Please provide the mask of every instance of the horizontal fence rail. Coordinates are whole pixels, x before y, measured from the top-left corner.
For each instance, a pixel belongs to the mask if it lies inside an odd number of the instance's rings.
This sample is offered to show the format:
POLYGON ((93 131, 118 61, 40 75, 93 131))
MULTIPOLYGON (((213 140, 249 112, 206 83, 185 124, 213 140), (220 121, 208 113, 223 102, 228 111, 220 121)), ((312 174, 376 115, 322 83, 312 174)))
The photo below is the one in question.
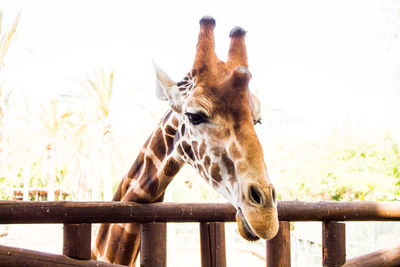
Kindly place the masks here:
MULTIPOLYGON (((0 224, 12 224, 63 223, 64 227, 63 255, 55 255, 14 248, 0 246, 0 263, 7 262, 7 266, 53 266, 113 266, 109 264, 105 264, 90 260, 91 228, 91 223, 123 223, 136 222, 141 223, 141 267, 166 267, 166 222, 200 222, 201 258, 202 267, 226 267, 224 222, 235 222, 236 209, 228 203, 219 204, 211 203, 162 203, 144 204, 121 202, 75 202, 67 201, 45 202, 0 201, 0 224)), ((400 266, 400 253, 399 246, 392 249, 379 251, 351 259, 346 259, 345 224, 339 221, 400 221, 400 202, 319 202, 279 201, 278 206, 280 229, 276 237, 266 242, 266 263, 268 267, 275 266, 290 266, 291 259, 290 250, 290 221, 322 221, 322 266, 400 266)))
POLYGON ((19 248, 16 248, 0 245, 0 266, 13 267, 29 266, 30 267, 67 267, 65 266, 74 267, 124 267, 123 265, 119 265, 102 262, 98 261, 90 260, 86 260, 84 261, 75 259, 62 255, 57 255, 49 253, 39 252, 31 250, 19 248))
MULTIPOLYGON (((67 201, 45 202, 0 201, 0 224, 41 223, 117 223, 140 222, 235 222, 236 209, 230 204, 226 203, 217 204, 213 203, 166 203, 142 204, 123 202, 77 202, 67 201)), ((394 202, 370 202, 366 201, 354 202, 313 202, 291 201, 279 201, 278 206, 279 221, 400 221, 400 203, 394 202)))
POLYGON ((378 266, 393 267, 400 266, 400 246, 398 246, 388 249, 384 249, 353 258, 354 259, 347 260, 343 267, 358 267, 356 266, 369 267, 378 266))

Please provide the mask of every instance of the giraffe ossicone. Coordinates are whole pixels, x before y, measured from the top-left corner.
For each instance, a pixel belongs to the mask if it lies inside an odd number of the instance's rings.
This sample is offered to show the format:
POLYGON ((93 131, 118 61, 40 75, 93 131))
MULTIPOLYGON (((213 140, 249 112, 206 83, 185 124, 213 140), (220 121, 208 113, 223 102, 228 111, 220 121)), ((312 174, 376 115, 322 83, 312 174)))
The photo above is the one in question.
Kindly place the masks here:
MULTIPOLYGON (((214 33, 215 19, 207 16, 200 19, 200 29, 193 68, 180 82, 174 82, 162 69, 155 65, 156 75, 156 95, 160 100, 168 101, 170 108, 153 133, 146 142, 130 170, 122 180, 113 200, 123 201, 150 202, 162 201, 165 189, 184 164, 188 162, 218 192, 234 205, 237 210, 236 218, 240 235, 247 240, 269 239, 275 236, 279 227, 277 210, 276 192, 269 178, 261 146, 253 125, 260 121, 260 102, 249 90, 248 85, 252 75, 248 70, 247 53, 244 39, 246 31, 236 26, 230 33, 231 42, 226 63, 219 60, 215 53, 214 33)), ((99 260, 132 265, 136 259, 139 243, 139 224, 102 224, 91 256, 99 260)))

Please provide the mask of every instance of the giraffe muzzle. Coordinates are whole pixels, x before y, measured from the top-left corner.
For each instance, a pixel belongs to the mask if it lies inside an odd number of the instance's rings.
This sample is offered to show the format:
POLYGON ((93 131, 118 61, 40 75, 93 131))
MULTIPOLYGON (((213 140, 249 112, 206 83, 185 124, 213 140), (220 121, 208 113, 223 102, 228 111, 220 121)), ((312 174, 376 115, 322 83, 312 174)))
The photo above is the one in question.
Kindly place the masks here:
POLYGON ((274 187, 270 184, 267 186, 261 187, 256 184, 249 184, 245 190, 243 202, 238 206, 237 211, 236 220, 238 224, 238 228, 239 232, 243 238, 250 241, 254 241, 260 238, 265 239, 270 239, 274 237, 278 230, 279 226, 276 201, 276 193, 274 187))

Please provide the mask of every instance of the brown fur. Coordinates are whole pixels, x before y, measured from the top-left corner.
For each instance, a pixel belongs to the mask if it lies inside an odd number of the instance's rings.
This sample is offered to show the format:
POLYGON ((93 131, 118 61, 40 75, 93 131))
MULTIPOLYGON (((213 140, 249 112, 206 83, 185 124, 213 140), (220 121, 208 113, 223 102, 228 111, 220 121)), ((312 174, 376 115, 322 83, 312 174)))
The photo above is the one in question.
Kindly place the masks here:
POLYGON ((218 164, 217 163, 213 163, 211 167, 211 172, 210 170, 211 176, 215 182, 216 181, 218 183, 222 181, 222 178, 220 174, 220 169, 218 164))
POLYGON ((151 144, 150 147, 150 148, 154 153, 157 158, 161 161, 162 161, 166 153, 166 148, 164 142, 164 138, 161 129, 158 129, 155 134, 154 139, 151 144))
POLYGON ((242 155, 241 154, 237 147, 233 142, 229 148, 229 152, 230 156, 234 159, 240 159, 242 155))
POLYGON ((223 155, 222 153, 222 158, 221 158, 223 163, 227 169, 228 173, 228 175, 232 176, 235 175, 236 171, 235 173, 235 169, 234 162, 227 156, 228 155, 224 153, 223 155))
POLYGON ((155 196, 155 192, 157 192, 157 186, 158 182, 156 178, 157 169, 155 167, 153 163, 153 160, 149 157, 148 156, 145 160, 145 167, 144 172, 148 175, 147 179, 140 179, 139 183, 141 188, 152 196, 155 196))
MULTIPOLYGON (((195 60, 193 67, 198 71, 195 79, 197 83, 191 99, 188 99, 188 105, 203 107, 209 114, 209 126, 198 127, 197 132, 208 137, 208 145, 216 158, 220 157, 227 170, 231 182, 236 179, 242 188, 242 201, 241 208, 242 216, 238 217, 239 230, 244 238, 251 240, 255 237, 271 238, 276 234, 278 227, 277 213, 275 205, 271 198, 273 187, 268 180, 268 175, 261 146, 254 129, 251 106, 252 101, 248 86, 251 76, 247 69, 248 67, 246 47, 244 42, 245 32, 242 28, 236 28, 230 33, 231 41, 227 63, 221 61, 216 57, 213 33, 215 22, 207 19, 200 22, 200 30, 195 60), (253 203, 247 191, 250 185, 261 191, 262 203, 267 203, 262 207, 257 203, 253 203), (242 153, 234 145, 227 149, 223 144, 233 137, 241 149, 242 153)), ((211 179, 217 181, 221 179, 219 167, 215 162, 211 164, 211 179)), ((202 154, 200 150, 201 159, 202 154)))
MULTIPOLYGON (((278 225, 276 204, 272 198, 273 187, 269 182, 262 149, 253 126, 255 116, 250 103, 255 103, 247 87, 252 75, 248 72, 247 52, 244 39, 245 31, 239 27, 233 29, 230 34, 231 40, 227 62, 221 61, 216 57, 213 31, 215 27, 215 19, 205 16, 200 22, 200 30, 193 69, 184 80, 178 84, 177 92, 182 98, 180 103, 171 103, 172 110, 166 114, 152 136, 147 140, 138 157, 127 174, 123 179, 115 195, 114 200, 143 202, 142 203, 162 201, 165 190, 171 180, 181 168, 185 161, 189 163, 216 188, 220 186, 223 179, 228 177, 230 184, 238 184, 242 196, 234 196, 234 199, 241 198, 237 219, 239 231, 244 238, 251 240, 261 238, 271 238, 276 234, 278 225), (195 127, 189 124, 180 124, 184 113, 182 104, 185 100, 186 105, 204 109, 208 113, 207 122, 195 127), (262 203, 254 203, 249 196, 250 187, 258 189, 262 203), (196 81, 195 88, 192 79, 196 81)), ((114 224, 102 224, 96 242, 96 248, 93 253, 93 258, 106 256, 110 262, 134 265, 138 253, 140 225, 133 223, 122 226, 114 224)), ((231 191, 234 186, 225 188, 229 194, 239 193, 231 191)))
MULTIPOLYGON (((123 178, 113 199, 115 201, 131 201, 143 203, 162 201, 164 191, 171 179, 181 169, 183 162, 172 157, 168 157, 165 145, 173 147, 173 140, 167 139, 170 138, 169 134, 174 135, 176 131, 166 122, 170 120, 174 125, 175 117, 170 118, 172 112, 166 114, 159 127, 147 140, 141 152, 130 169, 127 175, 123 178), (163 160, 161 164, 164 168, 160 171, 155 166, 151 155, 163 160), (137 181, 142 191, 131 190, 130 186, 137 181), (161 144, 160 148, 153 144, 161 144), (166 144, 162 141, 165 136, 166 144), (155 152, 156 148, 160 150, 155 152)), ((96 241, 95 248, 92 253, 92 258, 101 260, 104 256, 109 261, 116 263, 128 265, 134 265, 137 256, 140 240, 140 224, 133 223, 131 224, 125 224, 125 228, 130 229, 129 233, 123 228, 116 224, 101 224, 96 241)))
POLYGON ((204 159, 204 167, 206 170, 210 170, 209 169, 211 163, 211 160, 209 156, 206 156, 204 159))
POLYGON ((199 152, 199 156, 201 160, 204 156, 205 151, 206 147, 206 145, 203 141, 202 144, 200 145, 199 152))

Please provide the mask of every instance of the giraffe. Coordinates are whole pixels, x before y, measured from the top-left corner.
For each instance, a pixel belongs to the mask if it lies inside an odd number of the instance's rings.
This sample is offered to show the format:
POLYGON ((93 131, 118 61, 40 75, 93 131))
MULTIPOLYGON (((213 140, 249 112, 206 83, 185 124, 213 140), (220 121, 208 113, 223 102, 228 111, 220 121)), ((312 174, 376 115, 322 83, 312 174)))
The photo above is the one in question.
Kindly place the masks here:
MULTIPOLYGON (((253 126, 260 121, 260 102, 249 90, 248 85, 251 75, 248 70, 247 53, 244 39, 246 32, 240 27, 234 27, 230 33, 231 42, 226 63, 216 57, 214 37, 215 19, 206 15, 200 21, 200 29, 193 68, 180 82, 174 82, 162 69, 155 65, 156 77, 156 95, 160 100, 168 101, 170 109, 162 119, 155 130, 147 140, 129 171, 123 178, 114 196, 113 201, 129 201, 147 203, 163 201, 165 189, 184 164, 188 162, 218 192, 234 205, 237 211, 236 219, 239 231, 242 237, 247 240, 269 239, 275 236, 279 228, 278 224, 276 192, 270 180, 263 156, 263 151, 253 126)), ((93 259, 134 266, 138 254, 140 239, 140 223, 101 224, 92 255, 93 259)))

